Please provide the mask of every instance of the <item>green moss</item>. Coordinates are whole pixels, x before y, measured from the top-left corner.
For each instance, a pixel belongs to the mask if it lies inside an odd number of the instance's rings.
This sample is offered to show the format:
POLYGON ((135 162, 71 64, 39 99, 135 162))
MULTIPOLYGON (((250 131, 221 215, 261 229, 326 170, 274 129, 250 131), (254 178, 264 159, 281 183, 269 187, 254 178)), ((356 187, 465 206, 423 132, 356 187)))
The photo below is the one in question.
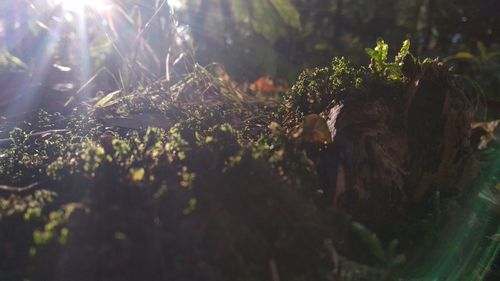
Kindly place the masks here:
POLYGON ((331 105, 332 101, 339 100, 346 98, 350 95, 358 95, 363 94, 365 81, 373 79, 373 73, 362 67, 354 67, 344 58, 334 58, 330 66, 326 67, 309 69, 301 73, 296 82, 287 94, 285 101, 280 110, 280 114, 282 118, 286 118, 288 123, 297 123, 305 116, 311 114, 319 114, 324 112, 331 105))
MULTIPOLYGON (((3 209, 14 217, 13 209, 26 218, 26 231, 31 233, 32 241, 17 241, 26 249, 26 258, 41 259, 53 251, 59 251, 66 247, 73 249, 66 262, 70 263, 83 253, 80 249, 88 249, 97 256, 99 243, 103 243, 113 251, 124 251, 124 257, 142 256, 149 263, 158 263, 156 254, 146 249, 119 249, 125 245, 154 237, 171 237, 162 241, 166 246, 167 264, 177 264, 168 270, 176 274, 221 274, 228 277, 236 274, 244 280, 267 276, 267 264, 259 264, 268 259, 276 242, 283 248, 296 248, 295 258, 299 258, 304 247, 297 244, 300 239, 294 229, 304 221, 319 220, 321 216, 315 218, 316 208, 311 200, 302 201, 302 196, 308 196, 308 185, 300 177, 311 174, 311 170, 301 168, 294 155, 303 155, 296 151, 286 151, 285 138, 254 136, 249 138, 247 128, 253 124, 241 126, 240 119, 251 114, 240 109, 223 113, 218 106, 212 108, 188 107, 185 114, 193 113, 190 118, 181 120, 167 130, 153 127, 136 130, 116 128, 110 139, 102 138, 106 130, 92 114, 82 115, 74 113, 63 126, 71 132, 64 134, 54 134, 37 141, 28 141, 26 131, 17 128, 12 134, 13 142, 12 146, 24 156, 17 160, 17 152, 8 155, 16 164, 4 166, 8 171, 19 169, 22 180, 44 181, 57 196, 57 200, 40 204, 27 203, 22 208, 3 203, 3 209), (201 261, 210 265, 210 269, 194 269, 182 258, 193 250, 201 261), (128 238, 116 245, 115 233, 122 233, 128 238), (104 240, 98 243, 92 235, 96 230, 104 240), (289 173, 285 167, 296 165, 297 174, 289 173), (278 211, 281 207, 298 210, 291 213, 278 211), (40 171, 32 175, 27 175, 28 168, 40 171), (68 209, 73 203, 82 206, 74 210, 68 209), (222 122, 230 117, 236 118, 233 123, 222 122), (36 155, 44 155, 35 162, 36 155), (196 245, 205 245, 200 248, 192 248, 196 245), (36 219, 37 224, 28 224, 36 219), (247 241, 245 237, 254 237, 247 241)), ((289 272, 284 271, 283 276, 299 276, 322 266, 308 261, 306 265, 289 272)), ((320 261, 320 255, 311 252, 313 256, 306 254, 308 260, 320 261)), ((35 266, 28 275, 43 274, 35 266)), ((308 232, 320 233, 314 230, 323 224, 315 223, 308 232)), ((50 268, 57 265, 48 262, 44 266, 50 268)), ((314 238, 315 243, 321 243, 321 239, 314 238)), ((24 198, 31 203, 35 198, 24 198)), ((42 115, 41 123, 47 122, 42 115)))
MULTIPOLYGON (((12 203, 7 197, 0 200, 0 215, 14 219, 16 224, 23 225, 22 232, 27 239, 14 241, 20 249, 26 249, 24 260, 29 263, 29 253, 41 260, 54 253, 65 253, 64 259, 48 259, 43 268, 35 266, 21 269, 23 277, 30 276, 34 280, 46 278, 57 269, 63 268, 62 276, 82 275, 84 279, 94 279, 74 266, 80 260, 86 260, 90 269, 100 268, 103 275, 117 274, 124 280, 130 277, 113 268, 101 268, 111 260, 117 264, 134 264, 133 272, 142 279, 154 279, 161 275, 180 276, 178 280, 263 280, 269 277, 269 260, 277 260, 282 280, 327 280, 331 271, 331 254, 324 246, 324 240, 333 238, 343 241, 344 254, 356 255, 362 242, 349 237, 351 225, 344 216, 324 207, 316 168, 305 148, 287 136, 287 130, 310 114, 324 114, 334 102, 342 102, 353 96, 369 97, 381 89, 391 92, 391 85, 397 83, 366 68, 353 66, 345 59, 336 57, 328 67, 307 70, 302 73, 275 115, 276 107, 242 99, 228 88, 215 82, 204 72, 169 90, 157 85, 131 96, 121 97, 109 107, 90 108, 78 107, 65 119, 41 113, 28 128, 35 131, 50 128, 67 129, 68 133, 56 133, 32 139, 28 138, 28 129, 15 129, 11 134, 12 144, 0 152, 6 155, 0 166, 0 172, 13 184, 40 182, 51 194, 51 201, 35 197, 19 197, 12 203), (168 122, 154 126, 136 126, 123 122, 118 125, 108 123, 113 118, 125 118, 137 113, 150 114, 168 122)), ((373 272, 371 267, 345 261, 353 271, 373 272)), ((375 268, 386 274, 386 268, 375 268)))

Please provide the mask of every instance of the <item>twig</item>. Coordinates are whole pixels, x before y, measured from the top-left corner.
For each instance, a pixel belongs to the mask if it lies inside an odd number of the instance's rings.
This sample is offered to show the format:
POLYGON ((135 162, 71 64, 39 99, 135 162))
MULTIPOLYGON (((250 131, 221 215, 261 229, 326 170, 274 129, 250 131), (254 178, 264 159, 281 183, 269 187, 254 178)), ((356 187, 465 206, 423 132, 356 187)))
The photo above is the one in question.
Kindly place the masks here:
MULTIPOLYGON (((30 139, 35 137, 44 136, 51 134, 66 133, 70 131, 69 129, 51 129, 53 130, 48 130, 39 132, 35 132, 28 135, 27 138, 30 139)), ((4 138, 6 139, 0 139, 0 147, 4 146, 9 145, 12 143, 12 139, 8 138, 4 138)))
POLYGON ((16 193, 20 193, 31 189, 35 187, 40 183, 36 182, 34 183, 33 183, 23 187, 16 187, 5 185, 0 185, 0 191, 4 191, 16 193))

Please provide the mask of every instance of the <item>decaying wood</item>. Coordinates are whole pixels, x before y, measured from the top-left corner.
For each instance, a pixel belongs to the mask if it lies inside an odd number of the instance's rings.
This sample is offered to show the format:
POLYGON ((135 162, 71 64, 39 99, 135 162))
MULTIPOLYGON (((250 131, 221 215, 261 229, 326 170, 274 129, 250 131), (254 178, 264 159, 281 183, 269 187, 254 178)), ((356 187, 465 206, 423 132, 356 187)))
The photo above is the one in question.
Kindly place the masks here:
POLYGON ((473 107, 468 99, 456 84, 453 78, 444 65, 436 61, 411 71, 404 71, 403 87, 395 94, 382 94, 376 97, 367 98, 360 95, 340 101, 333 101, 326 115, 326 119, 331 135, 332 143, 327 145, 325 155, 317 163, 318 169, 323 170, 322 174, 334 207, 343 210, 377 230, 377 224, 406 217, 409 207, 425 203, 437 191, 459 197, 461 188, 471 183, 478 171, 478 162, 474 147, 471 143, 471 124, 473 116, 473 107))

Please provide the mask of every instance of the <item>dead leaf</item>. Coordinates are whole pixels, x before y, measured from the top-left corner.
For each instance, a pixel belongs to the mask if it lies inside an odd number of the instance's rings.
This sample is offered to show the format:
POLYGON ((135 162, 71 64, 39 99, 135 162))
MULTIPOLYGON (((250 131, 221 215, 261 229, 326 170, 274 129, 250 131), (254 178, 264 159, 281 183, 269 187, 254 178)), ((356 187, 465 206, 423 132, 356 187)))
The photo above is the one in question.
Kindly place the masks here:
POLYGON ((119 99, 115 98, 119 95, 120 91, 120 90, 109 93, 100 99, 100 100, 95 103, 94 107, 98 108, 102 108, 110 106, 117 103, 119 99))
POLYGON ((269 126, 267 127, 271 130, 271 134, 275 136, 282 135, 284 130, 281 125, 275 122, 271 122, 269 126))
POLYGON ((327 144, 332 142, 331 135, 326 120, 317 114, 312 114, 305 116, 304 121, 298 125, 291 131, 290 135, 292 138, 311 143, 327 144))
POLYGON ((478 149, 485 149, 490 141, 495 140, 496 138, 494 134, 496 128, 500 123, 500 119, 498 120, 491 121, 485 122, 478 122, 471 124, 471 129, 478 134, 479 134, 479 140, 478 149))

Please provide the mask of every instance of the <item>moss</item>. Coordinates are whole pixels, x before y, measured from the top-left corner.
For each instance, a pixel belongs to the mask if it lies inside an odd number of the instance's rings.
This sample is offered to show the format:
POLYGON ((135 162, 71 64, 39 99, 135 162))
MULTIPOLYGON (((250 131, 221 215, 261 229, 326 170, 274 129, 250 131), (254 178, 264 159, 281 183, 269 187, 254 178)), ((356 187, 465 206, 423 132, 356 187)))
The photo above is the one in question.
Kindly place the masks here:
MULTIPOLYGON (((106 128, 102 124, 102 111, 83 115, 82 108, 76 108, 63 125, 70 132, 28 139, 27 130, 17 129, 12 132, 12 145, 2 152, 8 153, 9 163, 2 163, 2 168, 11 179, 15 179, 14 172, 19 171, 18 180, 10 183, 39 181, 56 195, 58 199, 38 204, 35 198, 25 197, 26 206, 22 208, 3 203, 3 214, 13 219, 38 218, 36 223, 16 221, 16 224, 26 224, 26 236, 32 235, 32 240, 16 240, 19 249, 27 249, 17 254, 34 264, 52 253, 67 252, 63 262, 63 277, 80 272, 83 279, 93 279, 92 271, 113 256, 113 263, 143 259, 134 270, 147 278, 163 272, 180 276, 203 275, 209 280, 228 279, 238 275, 241 280, 267 277, 267 260, 272 258, 276 242, 279 249, 296 248, 295 258, 299 258, 304 248, 298 244, 299 238, 293 229, 301 225, 309 225, 311 234, 322 223, 310 224, 316 210, 312 201, 299 199, 307 195, 307 185, 298 176, 288 172, 284 167, 291 165, 294 151, 286 152, 290 162, 285 156, 285 148, 277 138, 265 138, 248 130, 251 123, 240 123, 252 113, 239 108, 221 112, 221 106, 205 107, 189 105, 178 116, 191 116, 177 121, 169 130, 151 127, 142 129, 106 128), (81 272, 73 266, 85 255, 92 255, 91 270, 81 272), (144 240, 159 244, 162 252, 134 245, 144 245, 144 240), (283 207, 298 209, 292 213, 279 211, 283 207), (78 211, 69 211, 67 206, 79 205, 78 211), (125 238, 116 240, 115 233, 122 233, 125 238), (101 247, 107 247, 109 252, 101 255, 101 247), (40 160, 34 161, 37 156, 43 155, 40 160), (37 173, 28 174, 33 168, 37 173)), ((19 276, 36 280, 47 277, 43 273, 60 267, 50 258, 43 268, 20 268, 19 276)), ((286 276, 298 276, 315 272, 315 268, 324 266, 307 261, 307 265, 282 274, 286 276)), ((46 115, 42 114, 37 121, 32 122, 30 128, 47 128, 46 115)), ((104 274, 113 274, 114 268, 104 268, 104 274)), ((307 260, 317 260, 319 254, 315 253, 316 259, 307 254, 307 260)), ((312 171, 305 169, 301 174, 308 174, 312 171)), ((283 257, 283 264, 291 262, 283 257)))
POLYGON ((370 71, 362 67, 355 67, 351 65, 349 61, 344 58, 334 58, 330 66, 318 68, 308 69, 301 73, 296 82, 287 94, 285 101, 280 109, 280 115, 286 119, 285 125, 296 124, 305 116, 311 114, 321 114, 330 107, 333 101, 339 101, 349 97, 349 95, 360 95, 364 94, 366 86, 366 81, 373 79, 374 74, 370 71))
MULTIPOLYGON (((19 249, 16 258, 31 266, 16 266, 16 277, 37 280, 52 279, 54 273, 61 280, 95 280, 104 277, 111 280, 156 279, 161 275, 176 280, 268 280, 270 262, 277 262, 282 280, 326 280, 331 277, 332 253, 323 243, 329 238, 341 255, 345 276, 355 276, 356 272, 373 276, 389 276, 394 270, 371 259, 362 240, 353 235, 352 225, 347 216, 330 207, 331 202, 325 203, 324 171, 318 168, 318 159, 328 151, 327 145, 302 142, 288 136, 290 129, 298 126, 306 115, 315 114, 324 117, 332 105, 358 100, 393 99, 404 84, 404 79, 394 80, 366 68, 353 66, 344 58, 335 58, 330 66, 304 71, 279 107, 245 97, 200 69, 185 80, 167 89, 160 82, 130 96, 118 97, 110 106, 94 107, 78 106, 66 117, 41 113, 26 127, 13 130, 11 134, 12 144, 0 151, 6 161, 0 162, 0 171, 13 186, 38 182, 51 196, 49 201, 30 195, 12 200, 4 197, 0 202, 2 219, 9 219, 17 225, 22 225, 20 238, 10 241, 19 249), (53 128, 68 130, 30 138, 30 132, 53 128), (359 258, 356 263, 342 255, 359 258)), ((10 233, 6 226, 1 226, 2 231, 10 233)))

